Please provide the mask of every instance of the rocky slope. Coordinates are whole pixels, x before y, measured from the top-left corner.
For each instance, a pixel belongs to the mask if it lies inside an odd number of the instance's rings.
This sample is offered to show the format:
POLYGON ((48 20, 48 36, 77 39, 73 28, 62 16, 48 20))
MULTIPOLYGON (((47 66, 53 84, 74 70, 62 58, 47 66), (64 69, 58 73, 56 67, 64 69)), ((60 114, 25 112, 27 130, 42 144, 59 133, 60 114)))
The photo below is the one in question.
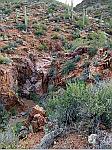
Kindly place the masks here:
MULTIPOLYGON (((2 103, 9 112, 14 108, 19 112, 28 112, 36 104, 33 102, 30 103, 29 100, 34 101, 38 103, 45 101, 45 98, 48 93, 53 90, 57 90, 61 87, 66 89, 66 84, 70 79, 70 81, 79 80, 84 81, 87 83, 95 83, 98 81, 110 79, 112 76, 112 39, 111 28, 106 24, 103 26, 97 22, 93 14, 92 16, 90 12, 90 17, 88 22, 84 24, 80 13, 73 13, 73 17, 71 20, 71 13, 68 12, 67 6, 52 0, 46 1, 36 1, 30 0, 26 3, 22 2, 24 1, 9 3, 5 2, 0 4, 1 11, 0 14, 0 103, 2 103)), ((76 7, 79 11, 81 9, 84 2, 90 6, 92 4, 87 1, 83 1, 81 4, 76 7)), ((112 14, 107 14, 110 16, 112 14)))
POLYGON ((100 1, 96 0, 84 0, 74 8, 74 10, 79 12, 83 12, 83 8, 87 10, 88 14, 88 15, 92 15, 93 17, 100 18, 102 17, 104 19, 108 19, 112 17, 112 6, 111 8, 112 4, 112 1, 110 0, 98 0, 100 1))

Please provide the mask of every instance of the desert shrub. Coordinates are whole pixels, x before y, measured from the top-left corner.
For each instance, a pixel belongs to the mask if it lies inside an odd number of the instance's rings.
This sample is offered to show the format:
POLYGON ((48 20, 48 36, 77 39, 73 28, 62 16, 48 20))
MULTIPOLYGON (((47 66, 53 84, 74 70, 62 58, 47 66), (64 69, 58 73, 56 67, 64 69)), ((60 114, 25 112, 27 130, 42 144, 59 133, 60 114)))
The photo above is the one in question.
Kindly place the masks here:
POLYGON ((61 74, 68 74, 69 72, 74 70, 75 68, 75 63, 74 65, 73 61, 67 61, 64 65, 61 72, 63 73, 61 74))
POLYGON ((16 149, 17 148, 18 140, 17 136, 15 134, 14 130, 11 128, 7 128, 7 130, 3 132, 0 132, 0 149, 16 149))
POLYGON ((45 32, 47 29, 47 27, 43 24, 39 23, 41 24, 36 24, 35 27, 34 27, 36 31, 35 30, 35 34, 38 38, 39 37, 45 34, 45 32))
POLYGON ((39 100, 39 95, 38 95, 34 92, 30 92, 30 96, 29 94, 30 99, 37 103, 39 100))
POLYGON ((78 55, 77 54, 73 60, 73 62, 77 63, 78 62, 80 61, 81 57, 78 55))
POLYGON ((40 44, 38 48, 40 50, 42 50, 47 51, 48 49, 47 45, 44 43, 42 44, 40 44))
POLYGON ((93 49, 91 46, 89 49, 88 47, 88 52, 87 52, 90 57, 94 57, 97 53, 97 49, 93 47, 93 49))
POLYGON ((84 19, 84 25, 83 22, 83 18, 80 18, 76 23, 79 27, 79 29, 83 29, 83 27, 89 24, 89 19, 86 15, 84 19))
POLYGON ((47 30, 47 26, 45 24, 39 23, 35 25, 35 29, 36 29, 39 30, 37 29, 47 30))
POLYGON ((15 50, 16 46, 17 48, 17 43, 15 42, 11 42, 9 43, 5 46, 1 48, 0 47, 0 51, 3 53, 16 51, 15 50))
POLYGON ((17 112, 16 108, 14 106, 10 111, 10 115, 12 116, 16 116, 17 112))
POLYGON ((47 14, 48 12, 48 14, 52 14, 53 12, 57 10, 57 6, 56 2, 52 2, 54 1, 48 3, 50 3, 48 6, 47 14))
POLYGON ((71 17, 69 13, 65 13, 64 15, 63 13, 63 17, 66 21, 66 19, 70 19, 70 17, 71 17))
POLYGON ((72 45, 74 46, 71 48, 71 51, 76 49, 77 47, 86 46, 88 45, 88 43, 87 39, 78 38, 74 40, 72 45))
POLYGON ((20 133, 21 127, 25 125, 21 122, 17 122, 13 127, 13 130, 16 136, 20 133))
POLYGON ((48 103, 46 107, 47 111, 49 117, 52 117, 52 119, 57 119, 60 124, 60 125, 65 124, 70 124, 73 122, 78 122, 83 121, 84 117, 87 121, 87 119, 91 119, 91 116, 99 117, 104 114, 105 114, 105 118, 106 122, 104 120, 105 125, 111 125, 112 117, 112 84, 110 83, 103 83, 96 86, 88 86, 83 83, 77 82, 73 83, 68 83, 67 88, 62 94, 58 95, 54 95, 53 99, 49 99, 48 103))
POLYGON ((9 15, 11 13, 11 9, 9 8, 4 8, 3 13, 9 15))
POLYGON ((25 31, 26 29, 26 25, 23 23, 19 24, 18 25, 17 23, 16 28, 21 31, 25 31))
POLYGON ((10 64, 12 61, 10 58, 2 56, 0 56, 0 64, 10 64))
POLYGON ((91 46, 98 48, 101 47, 105 47, 107 44, 107 38, 106 33, 102 31, 97 31, 99 32, 92 32, 88 35, 88 39, 91 46))
POLYGON ((59 35, 54 33, 54 34, 51 35, 51 39, 55 39, 53 40, 58 39, 60 38, 59 35))
POLYGON ((82 66, 84 68, 88 68, 90 64, 91 63, 87 60, 84 60, 84 62, 82 66))
POLYGON ((35 33, 36 36, 39 37, 43 35, 44 35, 44 31, 42 30, 37 30, 35 33))
POLYGON ((0 130, 5 130, 6 126, 8 122, 9 116, 9 114, 4 107, 3 104, 0 103, 0 130))
POLYGON ((64 49, 66 52, 74 50, 73 48, 73 44, 66 40, 67 41, 63 41, 63 45, 64 49))
POLYGON ((74 32, 72 35, 73 39, 80 38, 80 36, 79 32, 74 32))

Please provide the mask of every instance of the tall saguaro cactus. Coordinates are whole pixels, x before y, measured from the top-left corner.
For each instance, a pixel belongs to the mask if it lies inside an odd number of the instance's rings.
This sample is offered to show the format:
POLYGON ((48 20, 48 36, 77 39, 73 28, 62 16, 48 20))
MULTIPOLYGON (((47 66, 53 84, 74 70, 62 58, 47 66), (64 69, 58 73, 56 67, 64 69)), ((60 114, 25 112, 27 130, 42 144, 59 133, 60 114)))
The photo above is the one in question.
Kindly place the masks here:
POLYGON ((24 19, 25 23, 26 31, 27 33, 28 22, 27 9, 26 4, 24 7, 24 17, 25 21, 24 19))
POLYGON ((73 0, 71 0, 71 21, 73 21, 73 0))
POLYGON ((18 10, 16 8, 16 23, 18 23, 18 16, 19 18, 18 10))
POLYGON ((85 13, 85 9, 83 7, 83 27, 85 24, 85 18, 86 14, 85 13))

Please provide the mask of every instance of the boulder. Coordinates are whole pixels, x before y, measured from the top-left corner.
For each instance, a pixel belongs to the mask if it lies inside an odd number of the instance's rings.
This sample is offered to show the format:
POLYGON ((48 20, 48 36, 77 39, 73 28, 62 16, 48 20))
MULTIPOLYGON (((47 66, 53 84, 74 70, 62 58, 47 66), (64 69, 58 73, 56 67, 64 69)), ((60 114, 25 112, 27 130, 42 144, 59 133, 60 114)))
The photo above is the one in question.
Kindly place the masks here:
POLYGON ((46 122, 46 114, 45 110, 41 107, 37 105, 33 107, 32 108, 29 113, 28 117, 26 121, 25 126, 28 127, 31 125, 32 125, 33 131, 34 132, 36 132, 41 129, 43 130, 43 128, 46 122))

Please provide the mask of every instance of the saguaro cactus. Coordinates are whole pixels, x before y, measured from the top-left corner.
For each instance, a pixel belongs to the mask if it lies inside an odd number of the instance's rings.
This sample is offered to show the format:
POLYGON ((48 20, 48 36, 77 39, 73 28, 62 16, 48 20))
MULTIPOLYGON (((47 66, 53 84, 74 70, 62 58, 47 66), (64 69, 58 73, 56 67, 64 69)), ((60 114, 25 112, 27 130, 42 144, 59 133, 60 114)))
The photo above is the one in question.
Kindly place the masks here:
POLYGON ((28 22, 27 9, 25 4, 24 9, 24 15, 25 23, 26 31, 27 33, 28 22))
POLYGON ((71 22, 73 19, 73 0, 71 0, 71 22))
POLYGON ((19 15, 17 8, 16 10, 16 23, 18 23, 18 19, 19 15))
POLYGON ((85 9, 83 7, 83 27, 85 24, 85 18, 86 14, 85 13, 85 9))

